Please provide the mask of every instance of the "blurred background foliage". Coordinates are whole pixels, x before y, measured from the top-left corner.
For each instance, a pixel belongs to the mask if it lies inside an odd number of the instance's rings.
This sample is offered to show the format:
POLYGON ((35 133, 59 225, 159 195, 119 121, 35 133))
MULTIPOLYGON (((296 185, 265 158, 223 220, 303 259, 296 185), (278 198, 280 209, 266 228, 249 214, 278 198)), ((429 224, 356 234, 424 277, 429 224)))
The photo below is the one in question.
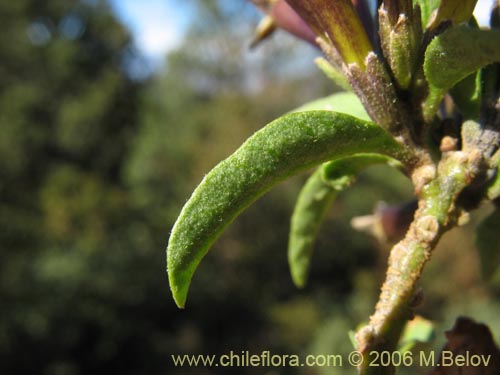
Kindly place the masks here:
MULTIPOLYGON (((410 184, 395 172, 379 167, 364 173, 350 191, 343 193, 332 209, 318 241, 308 288, 296 291, 287 271, 286 250, 289 218, 304 175, 282 184, 242 215, 215 246, 195 277, 186 311, 179 311, 172 301, 167 284, 164 250, 170 229, 183 203, 204 174, 261 126, 303 102, 338 90, 313 69, 312 58, 317 52, 280 33, 253 53, 247 47, 257 14, 245 1, 192 1, 196 13, 184 44, 169 55, 163 70, 145 79, 136 79, 129 68, 141 60, 129 34, 104 1, 52 0, 0 1, 0 296, 0 373, 62 375, 95 374, 330 374, 332 369, 194 368, 173 369, 170 353, 219 353, 269 350, 274 353, 348 353, 351 348, 347 332, 369 316, 383 275, 388 248, 350 228, 351 217, 370 213, 378 200, 396 204, 411 198, 410 184)), ((425 274, 426 299, 418 313, 435 320, 441 330, 448 328, 457 315, 466 314, 488 323, 498 337, 500 330, 499 282, 487 285, 480 279, 477 256, 473 243, 474 217, 470 225, 448 235, 425 274)), ((347 374, 348 367, 334 371, 347 374)))

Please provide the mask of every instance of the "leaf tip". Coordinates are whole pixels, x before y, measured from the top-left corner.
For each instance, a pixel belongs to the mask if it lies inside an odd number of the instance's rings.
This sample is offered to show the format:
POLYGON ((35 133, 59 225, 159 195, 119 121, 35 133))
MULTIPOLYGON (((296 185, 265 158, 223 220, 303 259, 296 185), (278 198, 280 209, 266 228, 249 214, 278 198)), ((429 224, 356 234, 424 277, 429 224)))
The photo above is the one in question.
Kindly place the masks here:
POLYGON ((172 247, 170 243, 167 249, 167 271, 168 279, 172 295, 175 302, 178 308, 183 309, 185 308, 188 293, 191 279, 194 273, 188 270, 180 266, 179 260, 176 256, 176 252, 175 252, 172 247))
POLYGON ((290 262, 289 265, 291 277, 294 284, 298 289, 304 289, 307 283, 309 266, 308 261, 305 265, 303 264, 301 265, 294 262, 290 262))
POLYGON ((305 277, 297 275, 293 275, 292 273, 292 280, 294 284, 297 289, 304 289, 307 283, 307 281, 305 277))
POLYGON ((176 273, 168 270, 168 275, 169 279, 170 287, 174 301, 179 309, 184 309, 186 304, 187 296, 189 288, 189 282, 185 283, 181 283, 177 281, 176 273))

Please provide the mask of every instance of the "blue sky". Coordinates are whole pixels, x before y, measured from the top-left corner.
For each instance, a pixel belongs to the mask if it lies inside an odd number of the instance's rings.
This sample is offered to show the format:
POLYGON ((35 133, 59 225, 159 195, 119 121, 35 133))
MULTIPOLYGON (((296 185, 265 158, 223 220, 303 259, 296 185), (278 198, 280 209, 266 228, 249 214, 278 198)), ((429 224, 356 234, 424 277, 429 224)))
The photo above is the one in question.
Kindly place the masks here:
POLYGON ((189 9, 183 4, 183 0, 111 0, 110 2, 114 10, 122 21, 131 29, 137 46, 140 50, 148 59, 155 60, 162 60, 166 53, 180 45, 182 42, 182 38, 189 21, 189 9))
MULTIPOLYGON (((110 0, 112 6, 114 10, 120 18, 131 30, 134 36, 137 47, 153 65, 159 66, 167 53, 181 44, 183 36, 190 19, 190 11, 184 0, 110 0)), ((479 0, 475 13, 479 20, 484 24, 488 18, 489 10, 493 0, 479 0)), ((247 1, 245 0, 225 0, 228 1, 247 1)))

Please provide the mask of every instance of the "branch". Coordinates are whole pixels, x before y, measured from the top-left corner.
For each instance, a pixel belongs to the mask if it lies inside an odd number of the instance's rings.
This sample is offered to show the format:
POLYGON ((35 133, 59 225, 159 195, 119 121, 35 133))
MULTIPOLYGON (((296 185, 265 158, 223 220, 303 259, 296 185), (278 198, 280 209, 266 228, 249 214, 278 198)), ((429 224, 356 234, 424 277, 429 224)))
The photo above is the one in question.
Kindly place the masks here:
MULTIPOLYGON (((391 251, 386 279, 382 287, 378 303, 368 325, 362 328, 356 335, 358 349, 364 356, 363 365, 359 368, 360 374, 394 374, 394 368, 369 367, 371 352, 395 351, 401 334, 407 321, 413 318, 413 309, 418 303, 417 283, 421 276, 423 269, 438 241, 445 232, 459 224, 459 217, 463 211, 456 203, 462 190, 471 183, 477 175, 482 163, 481 153, 472 150, 468 153, 457 151, 446 153, 439 164, 436 176, 423 186, 418 208, 413 221, 404 239, 394 246, 391 251)), ((421 177, 413 175, 414 179, 418 181, 421 177)))

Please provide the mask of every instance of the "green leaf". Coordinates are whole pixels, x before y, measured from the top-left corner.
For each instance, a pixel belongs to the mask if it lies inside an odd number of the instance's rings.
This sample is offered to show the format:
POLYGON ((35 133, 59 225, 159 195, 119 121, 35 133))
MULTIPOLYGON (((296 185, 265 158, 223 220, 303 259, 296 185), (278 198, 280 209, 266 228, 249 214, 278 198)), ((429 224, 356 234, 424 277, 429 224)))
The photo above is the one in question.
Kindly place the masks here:
POLYGON ((489 216, 479 225, 477 230, 476 245, 479 251, 482 276, 487 280, 491 279, 500 265, 500 209, 496 207, 495 211, 489 216))
POLYGON ((449 29, 432 40, 425 53, 424 69, 426 77, 430 85, 445 90, 449 89, 469 75, 489 64, 500 61, 500 30, 479 30, 464 26, 449 29))
POLYGON ((343 157, 358 153, 374 152, 384 154, 409 163, 414 162, 411 152, 404 148, 376 124, 360 120, 348 115, 325 111, 295 112, 274 121, 249 138, 236 152, 218 165, 207 175, 196 189, 182 210, 179 217, 172 230, 167 249, 167 266, 170 285, 174 298, 179 307, 184 306, 189 286, 196 268, 213 243, 237 215, 276 184, 290 176, 331 159, 343 157))
POLYGON ((352 91, 352 88, 347 79, 340 69, 336 68, 325 59, 321 57, 319 57, 314 60, 318 68, 330 79, 337 85, 341 88, 346 91, 352 91))
POLYGON ((365 110, 363 105, 359 99, 358 96, 350 92, 340 92, 327 97, 315 100, 293 110, 293 112, 309 111, 314 110, 324 110, 333 111, 350 115, 360 119, 369 121, 370 117, 365 110))
POLYGON ((370 166, 375 164, 388 163, 393 164, 398 162, 384 155, 376 154, 359 154, 325 163, 315 171, 307 181, 300 193, 292 216, 288 250, 288 258, 291 275, 296 286, 300 288, 304 287, 308 277, 311 257, 315 240, 328 209, 338 193, 352 184, 359 173, 370 166))
POLYGON ((438 8, 441 1, 442 0, 416 0, 415 3, 419 5, 421 9, 422 22, 422 26, 424 29, 427 25, 430 19, 433 12, 438 8))
POLYGON ((460 110, 465 120, 472 119, 478 119, 481 105, 482 91, 482 86, 481 81, 482 71, 480 70, 468 76, 451 89, 451 93, 453 100, 460 110))
POLYGON ((429 84, 429 94, 423 105, 424 118, 427 122, 431 121, 437 110, 442 99, 448 90, 467 77, 485 66, 500 60, 500 30, 481 30, 465 26, 450 28, 442 34, 434 38, 428 47, 425 54, 424 69, 425 75, 429 84))
POLYGON ((446 90, 429 85, 428 94, 422 104, 422 110, 424 121, 431 124, 439 108, 445 94, 446 94, 446 90))
POLYGON ((391 157, 385 155, 374 153, 361 153, 347 157, 339 159, 326 163, 322 166, 323 178, 324 181, 335 189, 342 190, 353 182, 354 177, 367 168, 374 165, 381 164, 386 164, 403 171, 403 165, 397 160, 391 157))
POLYGON ((416 317, 409 321, 406 325, 402 334, 399 345, 399 352, 404 353, 413 350, 418 349, 415 347, 430 343, 435 337, 435 330, 433 322, 426 319, 420 316, 416 316, 416 317))
POLYGON ((291 224, 288 248, 288 258, 289 266, 293 282, 299 288, 304 288, 308 277, 313 246, 322 223, 330 205, 334 200, 339 190, 335 189, 323 180, 323 169, 321 166, 312 174, 303 187, 297 200, 291 220, 291 224))

